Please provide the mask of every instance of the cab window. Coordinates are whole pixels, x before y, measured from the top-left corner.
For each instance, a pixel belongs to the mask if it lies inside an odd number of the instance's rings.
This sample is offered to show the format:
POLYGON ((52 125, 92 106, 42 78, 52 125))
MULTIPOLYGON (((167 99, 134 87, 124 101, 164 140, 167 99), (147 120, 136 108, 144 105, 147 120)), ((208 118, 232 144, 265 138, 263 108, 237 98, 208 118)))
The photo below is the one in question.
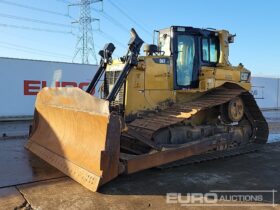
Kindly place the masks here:
POLYGON ((217 37, 211 37, 207 38, 203 38, 202 41, 202 61, 205 63, 217 63, 219 58, 218 57, 219 41, 217 37))
POLYGON ((193 36, 187 35, 179 35, 177 41, 177 48, 178 54, 176 63, 177 65, 176 71, 177 75, 176 82, 177 80, 177 85, 182 86, 188 86, 191 84, 194 64, 195 50, 195 40, 193 36))
POLYGON ((204 61, 208 62, 209 58, 209 54, 208 43, 208 39, 203 38, 202 43, 203 58, 203 62, 204 61))

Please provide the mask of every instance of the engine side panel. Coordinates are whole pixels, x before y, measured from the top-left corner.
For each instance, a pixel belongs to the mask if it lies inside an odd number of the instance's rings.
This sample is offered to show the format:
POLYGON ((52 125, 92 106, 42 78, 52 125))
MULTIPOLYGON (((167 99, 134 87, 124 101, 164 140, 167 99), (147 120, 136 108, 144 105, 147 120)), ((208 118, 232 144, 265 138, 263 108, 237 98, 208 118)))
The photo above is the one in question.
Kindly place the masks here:
POLYGON ((133 70, 130 74, 127 79, 126 85, 125 106, 125 115, 128 117, 132 116, 139 112, 146 110, 153 110, 158 108, 162 109, 166 107, 171 102, 175 102, 175 92, 173 89, 173 71, 172 62, 170 57, 149 56, 144 58, 144 60, 140 62, 139 67, 133 70))

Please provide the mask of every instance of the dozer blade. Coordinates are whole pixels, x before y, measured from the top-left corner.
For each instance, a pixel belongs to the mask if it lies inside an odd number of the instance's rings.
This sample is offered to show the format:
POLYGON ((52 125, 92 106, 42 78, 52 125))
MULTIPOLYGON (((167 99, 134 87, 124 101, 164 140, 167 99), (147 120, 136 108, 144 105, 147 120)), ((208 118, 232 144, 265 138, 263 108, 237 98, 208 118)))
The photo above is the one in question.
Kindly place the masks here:
POLYGON ((99 186, 109 181, 118 176, 118 169, 120 149, 120 123, 119 116, 110 114, 109 109, 109 102, 94 97, 78 88, 45 88, 38 93, 35 105, 35 113, 33 125, 29 140, 25 146, 38 156, 61 171, 92 191, 96 191, 99 186))

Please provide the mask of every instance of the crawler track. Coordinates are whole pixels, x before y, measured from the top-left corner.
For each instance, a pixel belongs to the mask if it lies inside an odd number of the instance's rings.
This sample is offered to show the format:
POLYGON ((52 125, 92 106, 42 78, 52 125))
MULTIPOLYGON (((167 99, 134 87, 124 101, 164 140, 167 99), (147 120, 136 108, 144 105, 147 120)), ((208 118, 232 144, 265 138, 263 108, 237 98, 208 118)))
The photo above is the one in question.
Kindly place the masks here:
POLYGON ((193 156, 177 161, 157 167, 157 168, 164 169, 178 167, 182 166, 187 165, 205 162, 207 161, 225 158, 227 158, 240 155, 254 152, 258 151, 262 149, 262 145, 260 144, 253 143, 251 144, 242 146, 228 150, 215 151, 193 156))
POLYGON ((266 143, 268 138, 269 132, 268 124, 267 123, 255 100, 253 96, 248 92, 244 92, 246 93, 241 94, 241 96, 245 105, 245 112, 246 116, 250 122, 253 128, 253 131, 252 142, 257 143, 266 143))
POLYGON ((155 149, 156 147, 153 143, 153 135, 159 130, 167 127, 173 125, 177 124, 185 120, 190 118, 200 111, 204 110, 226 103, 232 99, 238 96, 242 98, 245 106, 245 114, 252 127, 253 133, 250 140, 250 143, 266 143, 268 136, 268 126, 266 121, 256 103, 255 100, 251 94, 243 89, 235 87, 237 86, 228 85, 213 89, 193 101, 179 104, 175 104, 168 108, 164 110, 155 113, 149 114, 128 124, 128 132, 123 133, 122 136, 128 137, 132 139, 136 139, 149 146, 155 149))

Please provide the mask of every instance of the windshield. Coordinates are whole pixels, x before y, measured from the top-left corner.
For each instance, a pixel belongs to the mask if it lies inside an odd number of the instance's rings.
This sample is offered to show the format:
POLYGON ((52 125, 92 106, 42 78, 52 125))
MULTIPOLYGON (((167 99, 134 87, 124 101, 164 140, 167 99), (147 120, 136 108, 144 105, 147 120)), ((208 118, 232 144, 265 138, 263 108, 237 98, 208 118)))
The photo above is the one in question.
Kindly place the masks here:
POLYGON ((177 85, 182 86, 188 86, 191 84, 193 71, 194 62, 195 48, 195 41, 193 36, 187 35, 179 35, 177 40, 177 45, 178 55, 176 63, 177 63, 177 85))

